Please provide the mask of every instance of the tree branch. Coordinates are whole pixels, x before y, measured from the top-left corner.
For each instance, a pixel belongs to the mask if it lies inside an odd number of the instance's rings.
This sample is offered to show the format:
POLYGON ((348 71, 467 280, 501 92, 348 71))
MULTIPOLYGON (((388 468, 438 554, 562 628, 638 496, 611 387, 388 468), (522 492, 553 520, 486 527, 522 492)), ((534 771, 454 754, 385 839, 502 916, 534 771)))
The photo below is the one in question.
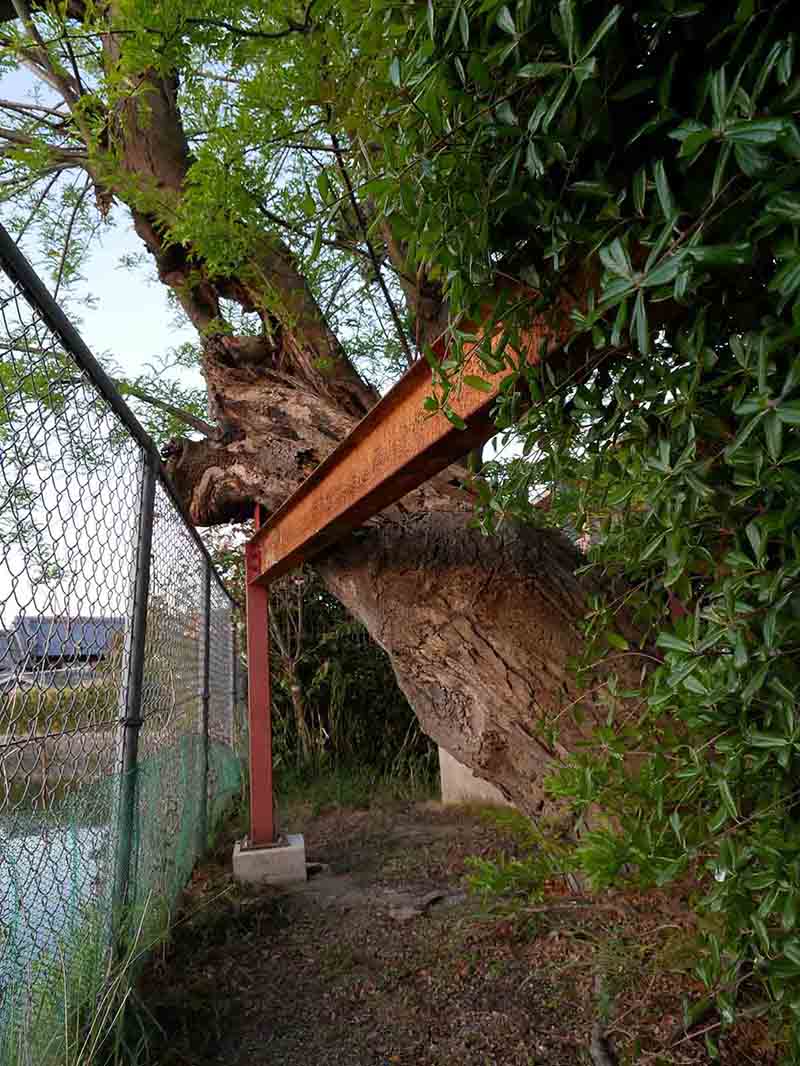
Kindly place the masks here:
POLYGON ((346 186, 349 198, 362 232, 369 256, 375 270, 377 280, 385 299, 396 329, 409 367, 416 361, 409 345, 405 330, 394 302, 382 274, 381 264, 368 235, 368 227, 360 204, 356 196, 345 165, 339 143, 334 132, 330 131, 331 140, 336 156, 337 164, 346 186))
POLYGON ((117 379, 114 383, 122 395, 129 395, 170 415, 210 439, 214 438, 217 434, 216 427, 202 419, 157 397, 143 389, 122 379, 117 379))
POLYGON ((0 99, 0 109, 5 110, 10 110, 22 114, 35 116, 36 113, 50 114, 58 117, 63 120, 67 118, 68 114, 64 111, 59 109, 35 104, 26 104, 4 99, 0 99))
MULTIPOLYGON (((258 204, 259 209, 266 219, 280 226, 288 231, 309 241, 313 241, 313 236, 307 232, 300 226, 290 222, 272 212, 262 204, 258 204)), ((371 255, 357 247, 337 241, 322 238, 320 243, 324 246, 354 254, 372 262, 371 255)))
POLYGON ((12 0, 15 11, 25 27, 25 31, 34 43, 34 48, 23 50, 29 52, 34 62, 41 70, 41 76, 48 75, 46 80, 55 87, 62 97, 71 106, 81 97, 81 86, 57 70, 50 57, 46 45, 33 20, 31 10, 26 0, 12 0))
POLYGON ((83 188, 78 197, 71 213, 65 236, 56 279, 56 282, 52 298, 57 299, 69 250, 72 234, 77 217, 90 187, 92 183, 91 177, 87 177, 86 181, 83 188))
POLYGON ((46 147, 49 151, 63 155, 72 154, 79 154, 85 157, 85 154, 82 149, 62 147, 55 145, 43 144, 42 140, 20 130, 7 127, 0 127, 0 137, 12 143, 27 147, 33 147, 37 148, 46 147))
POLYGON ((275 40, 284 38, 294 33, 304 34, 310 32, 313 26, 310 15, 315 0, 310 0, 305 12, 303 23, 298 23, 291 19, 287 19, 287 28, 281 31, 260 31, 238 26, 224 19, 189 17, 184 20, 186 24, 223 29, 240 37, 249 39, 268 40, 275 40))
POLYGON ((46 199, 51 189, 59 177, 62 171, 57 171, 46 185, 43 191, 37 199, 25 222, 17 235, 16 242, 19 243, 27 230, 29 226, 38 213, 39 209, 46 199))

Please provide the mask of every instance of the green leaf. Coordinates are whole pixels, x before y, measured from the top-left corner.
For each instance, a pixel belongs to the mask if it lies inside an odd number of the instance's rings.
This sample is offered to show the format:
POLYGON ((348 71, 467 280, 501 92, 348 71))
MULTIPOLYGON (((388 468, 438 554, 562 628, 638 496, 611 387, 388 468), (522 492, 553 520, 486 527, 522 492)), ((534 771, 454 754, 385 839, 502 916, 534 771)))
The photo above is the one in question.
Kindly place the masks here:
POLYGON ((510 35, 516 36, 517 32, 516 26, 512 15, 508 7, 503 5, 498 12, 496 18, 497 25, 505 32, 510 35))
POLYGON ((663 160, 659 160, 654 167, 654 174, 656 189, 662 212, 667 219, 672 219, 676 213, 675 203, 674 202, 664 166, 663 160))
POLYGON ((773 143, 786 129, 788 122, 784 119, 754 119, 735 122, 726 125, 721 134, 731 142, 756 145, 773 143))
POLYGON ((646 196, 647 174, 645 167, 640 167, 636 172, 633 179, 632 189, 634 208, 637 214, 642 215, 644 211, 645 200, 646 196))
POLYGON ((463 4, 460 4, 459 9, 459 28, 464 49, 466 50, 469 46, 470 34, 470 29, 469 20, 463 4))
POLYGON ((762 411, 740 428, 734 441, 725 451, 726 457, 729 459, 744 445, 766 415, 767 411, 762 411))
POLYGON ((632 277, 633 271, 626 249, 618 237, 611 244, 601 248, 599 254, 601 261, 608 271, 626 278, 632 277))
MULTIPOLYGON (((757 936, 762 949, 766 955, 771 954, 772 948, 770 937, 766 926, 762 917, 756 913, 751 915, 750 921, 757 936)), ((770 884, 774 883, 774 876, 770 875, 771 879, 770 884)))
POLYGON ((605 183, 593 181, 575 181, 568 186, 569 190, 579 196, 587 198, 604 200, 609 198, 613 194, 613 189, 605 183))
POLYGON ((745 532, 754 554, 756 561, 760 562, 763 556, 765 544, 761 528, 758 522, 754 520, 747 524, 745 528, 745 532))
POLYGON ((650 334, 648 324, 643 292, 640 290, 637 294, 636 300, 634 305, 633 320, 633 324, 635 329, 638 348, 642 355, 647 355, 650 350, 650 334))
POLYGON ((685 260, 686 251, 670 254, 657 266, 647 272, 642 280, 642 284, 647 287, 657 286, 670 283, 674 279, 685 260))
POLYGON ((390 63, 389 72, 389 77, 392 84, 399 88, 401 84, 400 71, 400 62, 398 57, 394 57, 390 63))
POLYGON ((473 375, 465 375, 463 379, 464 383, 471 388, 487 393, 494 392, 495 386, 481 377, 473 375))
POLYGON ((585 81, 596 76, 597 70, 597 60, 593 57, 581 61, 572 68, 573 75, 578 85, 583 85, 585 81))
POLYGON ((507 125, 516 125, 518 121, 517 117, 508 101, 503 101, 496 109, 496 114, 500 121, 507 125))
POLYGON ((573 10, 573 4, 572 0, 560 0, 559 7, 559 12, 570 59, 574 60, 577 49, 577 36, 573 10))
POLYGON ((722 803, 731 818, 736 819, 738 816, 737 808, 729 785, 725 778, 719 778, 717 783, 722 799, 722 803))
POLYGON ((781 268, 769 284, 770 291, 776 291, 786 296, 790 295, 800 288, 800 255, 793 258, 781 268))
POLYGON ((542 126, 543 132, 547 130, 561 107, 569 91, 571 83, 570 78, 566 77, 563 81, 552 97, 546 112, 542 120, 542 126))
POLYGON ((583 51, 582 56, 588 56, 594 51, 606 35, 614 26, 622 13, 623 8, 621 4, 616 4, 602 21, 590 38, 586 46, 583 51))
POLYGON ((529 138, 527 142, 525 164, 526 168, 533 177, 538 177, 544 174, 545 167, 537 146, 533 138, 529 138))
POLYGON ((719 153, 712 183, 711 193, 712 199, 716 199, 720 193, 723 183, 727 166, 733 147, 730 143, 725 143, 719 153))
POLYGON ((447 418, 458 430, 466 430, 466 422, 455 412, 449 407, 443 408, 443 412, 447 418))
POLYGON ((326 205, 330 203, 334 196, 329 177, 325 170, 321 170, 316 177, 316 182, 317 188, 323 201, 326 205))
POLYGON ((661 532, 648 543, 639 556, 640 561, 644 561, 651 557, 661 545, 666 537, 667 531, 665 530, 661 532))
POLYGON ((789 425, 800 425, 800 401, 791 401, 779 404, 775 409, 775 412, 782 422, 789 425))
POLYGON ((435 13, 433 0, 428 0, 427 5, 427 19, 429 32, 431 40, 435 41, 435 13))
POLYGON ((679 152, 679 158, 686 158, 692 160, 697 157, 702 149, 715 135, 711 129, 705 128, 691 133, 684 139, 679 152))
POLYGON ((670 632, 663 632, 658 635, 656 642, 657 647, 663 648, 667 650, 678 651, 689 653, 693 653, 693 647, 685 640, 670 632))
POLYGON ((627 640, 621 635, 613 631, 607 631, 605 634, 605 638, 608 644, 612 647, 622 651, 628 650, 629 644, 627 640))
POLYGON ((752 245, 748 242, 740 242, 733 244, 723 244, 699 246, 695 246, 688 249, 686 254, 695 262, 705 266, 738 266, 749 265, 752 259, 752 245))
POLYGON ((443 44, 446 44, 453 32, 462 9, 462 4, 461 0, 457 0, 450 17, 443 40, 443 44))
POLYGON ((320 224, 315 229, 314 237, 309 255, 310 261, 315 262, 319 254, 322 240, 322 229, 320 224))
POLYGON ((569 68, 566 64, 553 62, 537 62, 526 64, 514 73, 518 77, 535 79, 547 77, 555 73, 561 73, 569 68))
POLYGON ((705 684, 698 679, 694 674, 690 674, 684 678, 683 683, 686 689, 696 694, 704 696, 708 694, 708 689, 705 684))
MULTIPOLYGON (((759 669, 745 688, 742 693, 742 699, 745 704, 749 703, 755 694, 762 688, 768 672, 769 666, 766 664, 759 669)), ((765 746, 758 744, 751 739, 755 746, 765 746)), ((784 737, 783 739, 785 745, 789 743, 784 737)))
POLYGON ((764 430, 769 453, 774 462, 778 462, 781 456, 782 448, 783 423, 776 411, 770 411, 763 421, 764 430))

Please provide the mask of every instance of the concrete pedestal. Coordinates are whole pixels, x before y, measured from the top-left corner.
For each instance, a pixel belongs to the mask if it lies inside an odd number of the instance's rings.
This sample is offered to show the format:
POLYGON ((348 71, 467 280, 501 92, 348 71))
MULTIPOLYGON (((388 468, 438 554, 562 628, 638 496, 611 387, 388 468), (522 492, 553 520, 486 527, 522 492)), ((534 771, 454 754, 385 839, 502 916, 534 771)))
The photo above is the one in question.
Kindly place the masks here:
POLYGON ((299 834, 283 836, 277 844, 266 847, 248 848, 243 841, 235 843, 233 858, 233 873, 237 880, 253 884, 288 885, 307 881, 305 846, 303 836, 299 834))
POLYGON ((441 794, 443 804, 451 804, 455 805, 472 803, 490 806, 513 806, 493 784, 475 776, 471 770, 459 762, 440 746, 439 751, 441 794))

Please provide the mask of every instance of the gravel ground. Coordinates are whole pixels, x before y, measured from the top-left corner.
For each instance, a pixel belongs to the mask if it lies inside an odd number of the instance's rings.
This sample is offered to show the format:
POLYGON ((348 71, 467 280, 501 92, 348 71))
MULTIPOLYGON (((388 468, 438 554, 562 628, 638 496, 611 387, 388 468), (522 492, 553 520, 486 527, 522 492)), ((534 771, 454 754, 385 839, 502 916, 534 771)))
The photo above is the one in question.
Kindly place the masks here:
MULTIPOLYGON (((683 996, 697 996, 699 989, 684 973, 692 926, 678 897, 622 895, 575 899, 564 894, 566 886, 550 885, 543 901, 525 910, 484 909, 465 889, 465 859, 514 852, 515 842, 502 827, 478 814, 429 804, 378 806, 365 811, 294 812, 292 828, 301 823, 314 876, 299 890, 244 890, 231 881, 227 848, 196 873, 170 944, 153 961, 142 981, 141 998, 161 1032, 158 1062, 163 1066, 557 1066, 592 1063, 588 1052, 593 1024, 601 1019, 620 1063, 690 1064, 711 1062, 702 1037, 688 1038, 681 1028, 683 996)), ((753 1021, 721 1041, 721 1062, 769 1064, 776 1061, 765 1026, 753 1021)), ((719 1035, 714 1017, 697 1027, 719 1035)))

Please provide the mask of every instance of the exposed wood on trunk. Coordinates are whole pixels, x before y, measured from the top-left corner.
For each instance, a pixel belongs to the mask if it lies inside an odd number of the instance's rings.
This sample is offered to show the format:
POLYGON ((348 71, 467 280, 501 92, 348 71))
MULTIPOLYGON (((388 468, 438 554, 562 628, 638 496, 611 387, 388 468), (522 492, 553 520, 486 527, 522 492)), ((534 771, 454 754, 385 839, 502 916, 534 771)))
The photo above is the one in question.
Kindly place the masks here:
MULTIPOLYGON (((317 566, 330 590, 361 620, 392 659, 399 682, 426 730, 439 744, 531 814, 546 809, 543 785, 547 771, 599 723, 601 712, 595 696, 582 696, 569 663, 583 651, 581 627, 590 594, 600 587, 573 572, 583 559, 565 537, 553 531, 511 525, 499 536, 485 539, 470 528, 470 515, 454 513, 420 513, 353 537, 329 553, 317 566)), ((620 673, 632 682, 639 668, 634 659, 624 661, 620 673)), ((616 619, 620 632, 632 634, 626 618, 616 619)))

